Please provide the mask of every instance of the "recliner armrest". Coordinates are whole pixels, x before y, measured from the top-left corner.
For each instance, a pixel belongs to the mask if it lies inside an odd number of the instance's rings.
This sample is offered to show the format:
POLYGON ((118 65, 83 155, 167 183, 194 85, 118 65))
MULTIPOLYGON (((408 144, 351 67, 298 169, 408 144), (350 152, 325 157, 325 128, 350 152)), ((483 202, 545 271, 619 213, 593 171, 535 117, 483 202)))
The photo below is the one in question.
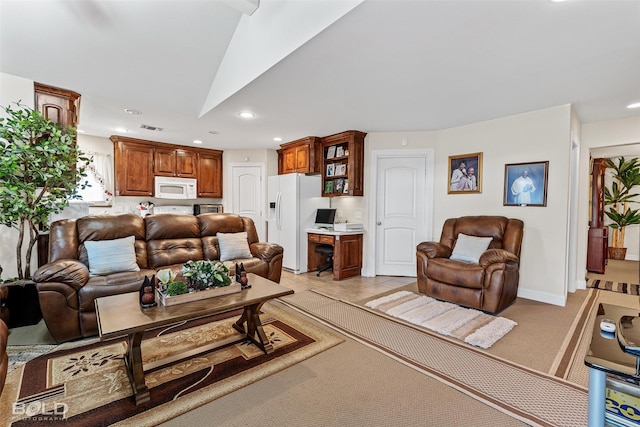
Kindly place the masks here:
POLYGON ((36 283, 51 282, 57 282, 69 285, 76 290, 80 289, 88 282, 90 277, 88 268, 84 264, 76 260, 69 259, 56 261, 44 265, 37 270, 33 275, 33 279, 36 283))
POLYGON ((421 242, 417 247, 417 251, 425 254, 429 259, 436 258, 449 258, 452 252, 452 249, 448 247, 437 242, 421 242))
POLYGON ((257 242, 249 245, 251 254, 255 257, 259 258, 264 261, 268 263, 272 260, 275 256, 283 254, 283 247, 277 244, 265 242, 257 242))
POLYGON ((489 265, 497 263, 518 263, 519 261, 518 257, 512 253, 506 250, 502 249, 489 249, 483 253, 479 259, 479 265, 485 270, 489 265))

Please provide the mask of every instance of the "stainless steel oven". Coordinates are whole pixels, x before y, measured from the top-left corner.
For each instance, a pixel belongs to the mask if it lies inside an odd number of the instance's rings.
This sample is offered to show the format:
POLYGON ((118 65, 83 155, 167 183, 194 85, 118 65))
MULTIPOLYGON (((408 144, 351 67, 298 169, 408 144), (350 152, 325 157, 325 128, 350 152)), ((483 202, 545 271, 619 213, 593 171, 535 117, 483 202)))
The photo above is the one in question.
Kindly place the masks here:
POLYGON ((223 205, 221 204, 194 204, 194 211, 193 209, 194 215, 198 215, 202 213, 223 213, 223 205))

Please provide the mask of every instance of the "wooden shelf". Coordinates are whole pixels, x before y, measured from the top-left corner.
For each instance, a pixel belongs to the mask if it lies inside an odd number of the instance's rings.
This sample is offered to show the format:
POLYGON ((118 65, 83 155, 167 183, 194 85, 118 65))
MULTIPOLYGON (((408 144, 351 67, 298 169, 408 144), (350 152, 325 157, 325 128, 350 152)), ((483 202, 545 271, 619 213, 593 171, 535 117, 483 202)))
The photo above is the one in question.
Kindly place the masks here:
POLYGON ((367 133, 351 130, 322 138, 322 150, 323 168, 322 197, 363 196, 364 150, 364 139, 367 133))

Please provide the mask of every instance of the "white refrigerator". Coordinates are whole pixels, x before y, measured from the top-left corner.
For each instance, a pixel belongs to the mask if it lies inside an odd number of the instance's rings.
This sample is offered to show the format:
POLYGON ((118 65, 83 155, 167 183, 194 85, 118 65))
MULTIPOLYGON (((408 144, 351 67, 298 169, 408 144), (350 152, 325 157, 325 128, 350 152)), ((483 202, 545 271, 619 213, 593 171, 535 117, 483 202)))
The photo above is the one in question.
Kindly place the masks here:
POLYGON ((284 248, 283 261, 283 268, 296 274, 305 273, 307 269, 307 236, 306 229, 313 227, 317 208, 330 208, 330 199, 321 197, 322 178, 318 175, 308 175, 292 173, 268 177, 268 203, 269 207, 268 222, 268 241, 279 244, 284 248))

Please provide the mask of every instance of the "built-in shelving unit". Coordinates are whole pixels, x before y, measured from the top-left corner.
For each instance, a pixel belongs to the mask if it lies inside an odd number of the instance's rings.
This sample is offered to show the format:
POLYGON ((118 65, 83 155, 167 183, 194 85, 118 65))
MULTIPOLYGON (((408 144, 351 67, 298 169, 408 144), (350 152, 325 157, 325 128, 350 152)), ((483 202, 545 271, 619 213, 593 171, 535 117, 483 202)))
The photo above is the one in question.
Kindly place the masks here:
POLYGON ((364 143, 365 133, 358 131, 351 130, 322 138, 323 160, 323 184, 322 193, 323 197, 356 196, 363 196, 364 143))

